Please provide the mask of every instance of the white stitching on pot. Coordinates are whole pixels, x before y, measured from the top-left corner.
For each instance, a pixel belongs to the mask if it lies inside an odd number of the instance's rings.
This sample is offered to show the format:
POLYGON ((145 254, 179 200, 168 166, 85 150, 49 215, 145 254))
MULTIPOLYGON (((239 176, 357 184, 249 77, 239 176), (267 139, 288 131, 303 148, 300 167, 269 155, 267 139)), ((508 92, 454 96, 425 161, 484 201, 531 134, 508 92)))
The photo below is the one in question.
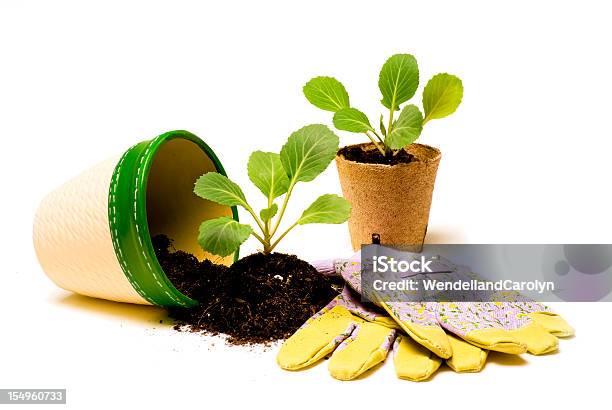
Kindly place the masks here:
MULTIPOLYGON (((152 269, 149 260, 148 255, 144 251, 144 244, 143 244, 138 223, 136 223, 137 236, 141 249, 141 253, 144 259, 151 271, 155 280, 159 287, 163 289, 164 293, 172 300, 182 306, 186 306, 186 303, 171 294, 165 289, 164 290, 161 282, 161 278, 157 275, 156 270, 152 269)), ((151 148, 151 144, 149 144, 140 159, 139 164, 137 168, 135 186, 133 206, 134 205, 133 211, 135 220, 136 222, 138 219, 138 200, 137 202, 138 194, 138 182, 140 178, 142 171, 144 160, 147 156, 151 148)))
POLYGON ((124 258, 123 253, 118 241, 118 231, 116 225, 116 217, 117 213, 116 204, 116 197, 117 187, 120 176, 123 163, 128 154, 136 147, 137 143, 128 149, 121 158, 116 167, 111 180, 112 188, 109 193, 109 207, 112 217, 111 229, 113 233, 112 241, 120 266, 129 282, 139 295, 149 302, 155 304, 141 288, 137 281, 135 281, 131 272, 124 258))

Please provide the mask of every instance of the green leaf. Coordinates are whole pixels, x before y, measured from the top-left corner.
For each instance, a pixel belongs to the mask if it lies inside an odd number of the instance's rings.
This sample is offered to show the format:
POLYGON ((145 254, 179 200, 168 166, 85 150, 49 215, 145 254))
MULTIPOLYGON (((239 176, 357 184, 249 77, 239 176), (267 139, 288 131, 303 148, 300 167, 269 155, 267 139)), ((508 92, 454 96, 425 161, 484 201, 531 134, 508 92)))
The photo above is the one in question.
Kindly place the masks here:
POLYGON ((248 176, 255 186, 268 198, 272 200, 287 192, 289 181, 282 165, 279 154, 270 152, 255 151, 251 155, 248 162, 248 176))
POLYGON ((418 87, 419 81, 419 74, 417 61, 411 54, 398 54, 389 58, 383 66, 380 72, 378 85, 383 97, 381 101, 385 107, 394 111, 399 109, 399 105, 409 100, 415 93, 418 87))
POLYGON ((380 115, 379 126, 380 130, 383 136, 386 136, 387 134, 387 132, 384 123, 383 119, 383 115, 382 114, 380 115))
POLYGON ((423 117, 418 107, 411 104, 403 108, 397 120, 393 125, 391 133, 386 138, 385 143, 392 149, 400 149, 414 142, 419 136, 422 130, 423 117))
POLYGON ((306 224, 317 223, 338 224, 347 221, 351 212, 351 204, 345 199, 337 195, 331 194, 327 194, 319 197, 306 209, 298 220, 298 224, 302 225, 306 224))
POLYGON ((334 78, 321 76, 322 77, 316 77, 307 82, 303 88, 304 94, 308 101, 317 107, 324 110, 335 112, 341 109, 350 107, 348 93, 342 84, 334 78))
POLYGON ((329 128, 324 125, 318 124, 312 124, 304 127, 292 133, 281 150, 280 157, 283 167, 290 181, 295 182, 306 182, 311 181, 324 171, 335 156, 338 149, 339 139, 329 128))
POLYGON ((241 224, 235 220, 229 217, 221 217, 205 221, 200 225, 199 232, 198 241, 203 250, 219 256, 226 256, 238 250, 240 246, 252 233, 252 229, 249 225, 241 224))
POLYGON ((338 129, 351 132, 360 133, 373 130, 366 115, 362 112, 354 108, 343 108, 335 113, 333 119, 334 126, 338 129))
POLYGON ((267 222, 273 218, 276 214, 278 210, 278 208, 277 204, 272 204, 271 207, 263 209, 260 212, 260 216, 263 222, 267 222))
POLYGON ((215 172, 209 172, 199 177, 195 184, 194 193, 203 198, 223 205, 232 206, 239 205, 246 208, 248 205, 244 194, 240 187, 225 176, 215 172))
POLYGON ((425 115, 425 124, 428 120, 443 118, 455 112, 462 100, 463 94, 463 89, 462 82, 458 77, 446 73, 438 74, 431 78, 424 89, 422 98, 425 115))

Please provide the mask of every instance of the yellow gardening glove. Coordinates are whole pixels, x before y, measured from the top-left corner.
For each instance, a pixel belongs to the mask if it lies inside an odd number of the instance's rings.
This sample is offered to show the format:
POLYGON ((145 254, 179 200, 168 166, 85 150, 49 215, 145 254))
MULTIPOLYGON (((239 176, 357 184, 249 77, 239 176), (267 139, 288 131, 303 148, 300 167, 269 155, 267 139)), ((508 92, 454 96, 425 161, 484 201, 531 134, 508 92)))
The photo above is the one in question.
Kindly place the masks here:
MULTIPOLYGON (((447 311, 456 308, 456 304, 444 303, 429 305, 429 309, 435 309, 437 319, 443 323, 446 337, 452 352, 452 356, 446 360, 446 364, 456 372, 479 372, 485 365, 488 353, 487 349, 481 346, 495 347, 499 351, 513 352, 518 343, 523 344, 529 353, 536 354, 543 354, 556 350, 558 346, 558 337, 566 337, 574 335, 573 329, 560 316, 548 311, 546 307, 538 303, 518 302, 511 304, 507 302, 494 309, 496 314, 502 316, 504 312, 510 317, 523 315, 534 323, 528 326, 517 325, 513 328, 505 327, 501 331, 499 326, 481 333, 475 332, 476 336, 469 332, 462 334, 463 329, 458 327, 457 322, 447 316, 447 311), (504 341, 512 340, 508 345, 504 345, 504 341), (463 339, 454 335, 461 335, 463 339), (493 346, 493 339, 497 345, 493 346), (447 325, 450 331, 446 329, 447 325)), ((414 361, 409 364, 404 361, 404 365, 400 368, 396 362, 396 370, 398 377, 416 381, 428 379, 436 370, 427 373, 421 373, 427 368, 414 361)), ((402 321, 403 326, 414 329, 417 325, 412 320, 408 321, 403 314, 398 312, 392 316, 402 321)), ((475 303, 464 302, 463 306, 457 313, 462 314, 475 309, 475 303)), ((423 345, 417 345, 420 349, 421 354, 428 342, 431 346, 431 340, 423 340, 423 345)), ((480 311, 490 309, 479 306, 480 311)), ((471 319, 466 322, 471 324, 471 319)))
MULTIPOLYGON (((428 379, 437 371, 441 364, 442 359, 423 346, 417 343, 410 337, 406 335, 398 335, 394 344, 394 363, 396 374, 399 378, 414 381, 423 381, 428 379)), ((453 355, 445 361, 448 366, 456 372, 479 372, 484 367, 488 353, 488 351, 477 347, 451 335, 447 335, 451 346, 453 350, 453 355)))
MULTIPOLYGON (((452 303, 384 302, 379 303, 407 334, 422 346, 405 343, 408 338, 397 338, 394 350, 404 358, 395 361, 398 377, 414 380, 424 380, 435 372, 437 366, 423 366, 419 360, 427 356, 427 349, 446 360, 449 367, 458 372, 479 372, 485 364, 488 350, 495 350, 506 353, 519 354, 528 351, 533 354, 543 354, 556 350, 558 346, 557 337, 571 336, 574 330, 559 316, 551 312, 544 306, 535 302, 472 302, 452 303)), ((321 271, 335 271, 341 274, 353 289, 360 291, 360 268, 359 259, 354 257, 350 260, 337 260, 330 264, 323 261, 314 264, 321 271)), ((433 360, 428 360, 426 365, 431 365, 433 360)))
POLYGON ((368 310, 353 298, 349 289, 345 288, 343 292, 318 313, 310 319, 293 335, 282 346, 277 357, 277 362, 281 368, 289 370, 298 370, 309 366, 331 354, 328 366, 330 374, 335 378, 342 380, 349 380, 354 379, 380 362, 384 361, 396 335, 396 324, 389 318, 368 310))
MULTIPOLYGON (((387 327, 401 329, 400 325, 382 311, 376 311, 361 304, 358 300, 358 295, 351 291, 345 289, 341 298, 336 299, 303 326, 310 326, 308 331, 300 330, 285 343, 278 358, 281 367, 292 370, 300 369, 316 362, 335 350, 333 344, 328 346, 326 342, 333 339, 324 328, 328 322, 337 323, 342 330, 342 326, 337 316, 328 315, 321 319, 319 317, 330 311, 330 307, 340 304, 355 318, 382 324, 387 327), (293 350, 306 349, 302 357, 293 350), (321 354, 315 354, 323 344, 325 348, 321 354), (311 342, 314 338, 319 342, 311 342)), ((393 347, 393 360, 397 377, 414 381, 421 381, 430 378, 441 365, 442 359, 430 350, 415 342, 411 337, 398 334, 393 347)), ((451 335, 447 335, 444 331, 440 329, 442 335, 456 355, 446 360, 447 365, 457 372, 476 372, 482 369, 486 361, 487 351, 479 348, 451 335)), ((312 263, 319 272, 326 275, 335 275, 340 273, 342 267, 359 259, 352 260, 323 260, 312 263)))
MULTIPOLYGON (((401 295, 391 296, 386 292, 376 301, 413 339, 446 360, 453 355, 451 340, 446 333, 451 333, 475 346, 488 350, 492 350, 510 354, 520 354, 527 351, 536 355, 549 353, 558 349, 558 340, 556 336, 571 336, 574 330, 560 317, 541 304, 533 301, 513 302, 412 302, 402 301, 401 295)), ((361 264, 353 260, 343 264, 338 268, 341 275, 352 289, 361 292, 361 264)), ((470 279, 463 267, 455 266, 441 258, 438 262, 440 270, 458 277, 463 275, 470 279)), ((491 300, 497 300, 500 295, 490 294, 491 300)), ((519 294, 514 294, 512 300, 521 300, 519 294)))
MULTIPOLYGON (((310 319, 292 336, 282 346, 277 357, 278 366, 288 370, 299 370, 314 364, 331 354, 328 365, 331 376, 341 380, 352 380, 384 360, 393 343, 393 360, 397 375, 402 378, 417 381, 428 379, 440 366, 442 360, 437 356, 405 335, 400 335, 396 332, 399 328, 396 322, 382 312, 372 309, 361 304, 353 292, 345 288, 343 293, 310 319)), ((446 361, 456 371, 477 371, 481 369, 486 358, 486 352, 450 335, 452 344, 458 353, 457 357, 446 361)))
MULTIPOLYGON (((422 345, 415 342, 411 337, 405 335, 401 335, 396 338, 394 346, 394 362, 396 374, 399 378, 414 381, 423 381, 428 379, 436 372, 440 365, 442 360, 431 351, 422 345)), ((450 334, 447 334, 448 341, 453 351, 453 355, 444 361, 454 372, 477 372, 481 371, 485 364, 488 355, 488 351, 480 348, 450 334)))
POLYGON ((394 346, 394 362, 398 373, 409 375, 415 379, 430 376, 440 365, 440 359, 407 337, 398 338, 394 344, 398 327, 395 321, 382 313, 362 305, 353 292, 346 287, 343 292, 312 318, 307 321, 301 328, 284 343, 277 356, 278 366, 288 370, 296 370, 305 368, 330 355, 328 366, 330 374, 335 378, 341 380, 352 380, 378 364, 384 361, 392 345, 394 346))

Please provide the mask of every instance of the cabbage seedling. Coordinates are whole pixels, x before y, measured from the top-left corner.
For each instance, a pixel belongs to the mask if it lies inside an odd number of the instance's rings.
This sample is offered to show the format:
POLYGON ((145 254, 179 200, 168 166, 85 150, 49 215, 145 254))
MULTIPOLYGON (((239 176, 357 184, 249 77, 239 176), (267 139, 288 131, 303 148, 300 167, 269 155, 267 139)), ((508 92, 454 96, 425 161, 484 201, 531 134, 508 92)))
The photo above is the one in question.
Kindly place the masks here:
POLYGON ((199 197, 224 205, 242 207, 251 215, 257 225, 257 229, 228 217, 221 217, 205 221, 200 225, 198 242, 205 251, 222 256, 226 256, 236 251, 251 235, 261 242, 264 254, 270 254, 281 240, 296 226, 315 223, 339 224, 348 220, 351 209, 350 203, 342 197, 331 194, 322 195, 311 204, 294 223, 280 234, 279 227, 286 210, 288 202, 297 183, 312 181, 326 169, 335 156, 338 149, 339 139, 328 127, 318 124, 305 126, 291 134, 279 154, 270 152, 254 151, 250 157, 247 166, 249 178, 267 199, 267 206, 257 214, 247 201, 242 189, 228 178, 216 172, 209 172, 203 175, 196 181, 194 191, 199 197), (280 208, 275 201, 283 196, 280 208))
POLYGON ((376 131, 365 114, 359 110, 350 106, 348 93, 342 83, 332 77, 316 77, 307 82, 303 88, 304 95, 310 103, 321 109, 334 112, 333 123, 337 129, 366 135, 383 156, 390 157, 399 150, 415 141, 420 135, 425 124, 431 120, 446 117, 454 112, 462 101, 463 89, 461 80, 454 75, 443 73, 434 75, 425 86, 422 96, 423 113, 415 104, 404 105, 396 119, 395 112, 400 110, 400 106, 414 96, 419 84, 419 71, 416 59, 411 54, 395 54, 387 60, 380 71, 378 85, 383 97, 381 103, 388 111, 387 127, 384 123, 384 117, 381 113, 379 121, 379 131, 376 131))

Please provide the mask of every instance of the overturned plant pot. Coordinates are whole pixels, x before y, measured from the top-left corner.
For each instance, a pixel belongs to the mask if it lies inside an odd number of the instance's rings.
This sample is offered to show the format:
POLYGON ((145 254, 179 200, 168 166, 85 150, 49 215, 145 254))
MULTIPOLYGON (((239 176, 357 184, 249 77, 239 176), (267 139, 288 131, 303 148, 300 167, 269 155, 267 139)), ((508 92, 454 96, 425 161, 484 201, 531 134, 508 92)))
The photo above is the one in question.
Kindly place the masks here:
POLYGON ((384 160, 373 144, 367 143, 348 146, 339 150, 336 159, 338 171, 344 197, 351 202, 353 209, 349 222, 349 228, 353 250, 358 250, 362 244, 372 243, 372 234, 378 234, 383 244, 421 249, 426 234, 430 208, 434 185, 441 154, 438 149, 427 145, 413 143, 398 153, 402 156, 390 162, 384 160))
POLYGON ((204 220, 224 216, 237 218, 237 208, 204 201, 192 194, 193 182, 197 176, 209 171, 224 174, 224 169, 215 154, 201 139, 186 131, 177 130, 165 133, 153 139, 140 142, 118 156, 94 166, 50 193, 41 201, 35 217, 33 237, 35 250, 42 268, 49 278, 61 288, 83 295, 115 301, 163 306, 196 306, 197 302, 176 288, 169 279, 156 258, 151 237, 158 234, 169 234, 173 239, 176 246, 196 256, 199 260, 210 259, 229 266, 238 253, 222 258, 203 252, 197 242, 197 224, 204 220))

